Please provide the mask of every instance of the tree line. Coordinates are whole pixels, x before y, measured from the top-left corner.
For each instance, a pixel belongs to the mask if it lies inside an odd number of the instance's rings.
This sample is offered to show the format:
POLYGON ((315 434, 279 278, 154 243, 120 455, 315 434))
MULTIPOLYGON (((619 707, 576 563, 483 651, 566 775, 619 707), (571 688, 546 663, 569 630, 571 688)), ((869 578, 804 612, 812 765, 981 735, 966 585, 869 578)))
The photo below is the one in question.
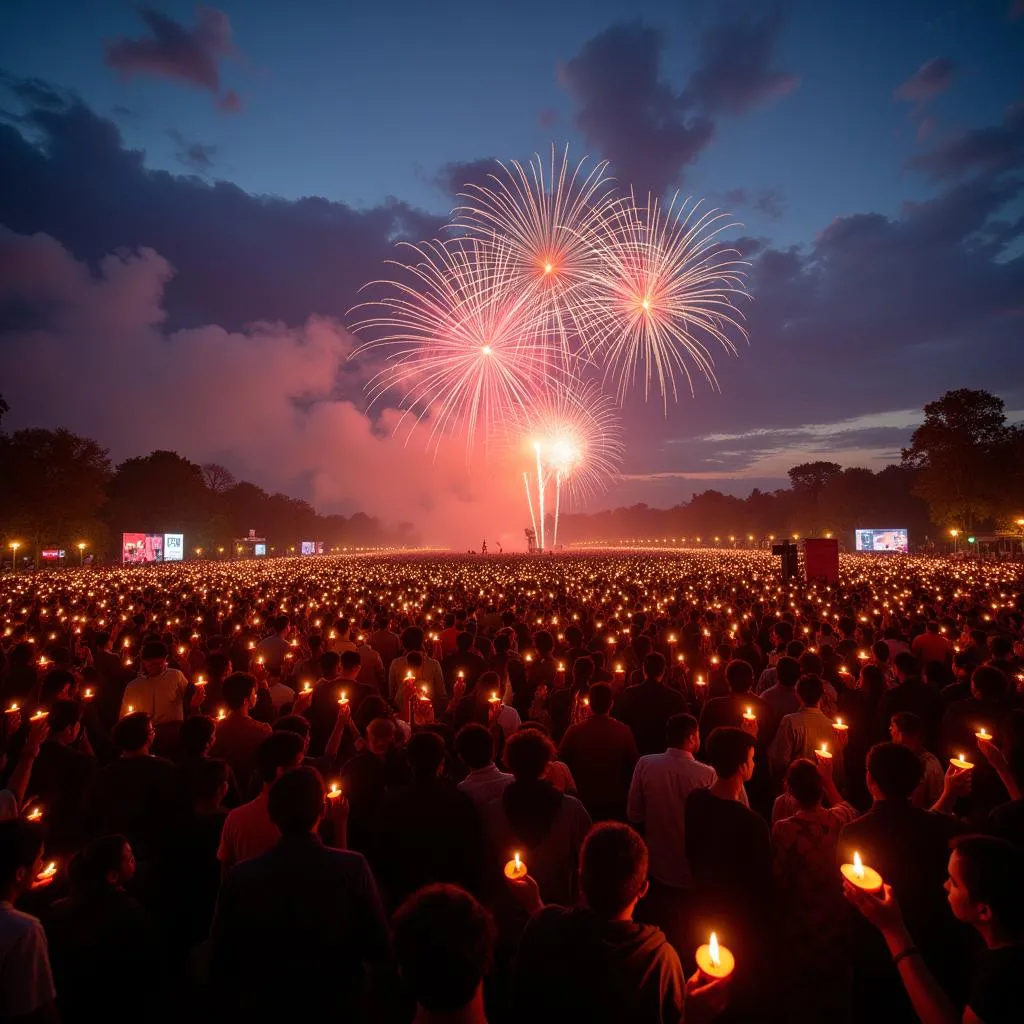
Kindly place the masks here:
POLYGON ((984 391, 962 389, 950 391, 924 407, 924 417, 901 454, 901 462, 877 471, 822 461, 800 464, 787 471, 791 486, 768 492, 756 488, 744 499, 710 489, 670 508, 658 509, 642 504, 590 514, 563 515, 561 530, 567 541, 584 542, 701 538, 701 543, 746 543, 781 537, 834 535, 851 544, 855 528, 907 527, 915 547, 929 539, 938 546, 948 542, 951 528, 965 534, 988 531, 1020 532, 1019 519, 1024 519, 1024 428, 1007 423, 1003 399, 984 391))

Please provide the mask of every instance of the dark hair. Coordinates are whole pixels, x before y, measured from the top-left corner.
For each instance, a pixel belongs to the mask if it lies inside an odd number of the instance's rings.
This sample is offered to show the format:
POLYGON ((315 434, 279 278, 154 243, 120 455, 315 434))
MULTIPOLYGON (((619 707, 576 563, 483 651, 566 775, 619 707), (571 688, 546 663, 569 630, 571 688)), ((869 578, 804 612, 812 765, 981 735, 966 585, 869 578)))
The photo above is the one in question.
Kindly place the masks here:
POLYGON ((669 717, 666 724, 666 745, 671 748, 679 748, 696 734, 698 730, 698 721, 693 715, 686 713, 677 713, 669 717))
POLYGON ((824 790, 823 782, 817 764, 805 758, 799 758, 791 763, 787 771, 786 780, 787 789, 803 810, 809 810, 817 806, 822 798, 824 790))
POLYGON ((919 784, 923 775, 923 768, 916 754, 907 747, 889 742, 874 745, 869 751, 866 762, 867 770, 886 799, 901 800, 908 800, 919 784))
POLYGON ((796 684, 800 675, 800 663, 794 658, 787 656, 782 656, 775 665, 778 683, 785 688, 793 688, 796 684))
POLYGON ((310 724, 307 719, 300 715, 292 714, 283 716, 273 723, 272 727, 274 732, 283 731, 293 733, 305 739, 309 737, 311 731, 310 724))
POLYGON ((179 743, 185 752, 192 755, 198 756, 204 753, 214 735, 216 727, 212 718, 204 715, 192 715, 182 723, 179 733, 179 743))
POLYGON ((151 718, 146 712, 139 711, 127 715, 120 719, 114 727, 112 737, 117 748, 123 752, 132 752, 140 749, 150 740, 151 718))
POLYGON ((926 732, 925 722, 917 715, 912 712, 903 711, 892 714, 892 721, 903 735, 911 739, 924 739, 926 732))
POLYGON ((161 641, 155 640, 144 643, 141 650, 141 659, 144 661, 148 660, 165 659, 168 657, 168 647, 161 641))
POLYGON ((69 877, 73 891, 79 895, 99 894, 109 886, 107 875, 112 871, 120 873, 123 866, 125 846, 129 844, 125 836, 117 834, 100 837, 89 842, 72 860, 69 866, 69 877))
POLYGON ((494 745, 493 738, 489 730, 481 724, 473 722, 463 726, 455 736, 455 746, 458 756, 472 771, 485 767, 494 760, 494 745))
POLYGON ((1024 851, 1004 839, 978 835, 969 835, 954 839, 951 844, 959 857, 966 889, 971 901, 989 906, 1001 936, 1018 938, 1024 931, 1024 851))
POLYGON ((222 679, 230 666, 230 659, 227 654, 217 651, 207 655, 204 664, 204 670, 209 677, 216 680, 222 679))
POLYGON ((82 715, 82 706, 75 700, 61 699, 54 702, 50 709, 48 721, 49 728, 51 733, 57 733, 81 721, 82 715))
POLYGON ((658 652, 652 652, 644 657, 643 662, 643 674, 645 679, 657 680, 663 677, 666 669, 666 662, 664 657, 658 652))
POLYGON ((752 687, 754 682, 754 674, 752 666, 745 660, 734 659, 727 664, 725 670, 725 679, 730 690, 734 693, 748 693, 752 687))
POLYGON ((613 695, 611 686, 607 683, 599 682, 591 685, 588 692, 588 695, 592 711, 597 714, 605 714, 609 712, 613 703, 613 695))
POLYGON ((542 629, 537 632, 533 637, 533 643, 538 652, 543 656, 548 654, 554 649, 554 641, 550 632, 542 629))
MULTIPOLYGON (((283 773, 272 785, 268 797, 268 814, 283 836, 300 836, 311 832, 323 813, 324 793, 323 781, 316 770, 306 765, 283 773)), ((265 740, 261 747, 273 738, 290 736, 286 733, 279 733, 265 740)))
POLYGON ((820 703, 824 693, 824 685, 819 675, 805 674, 800 677, 796 685, 797 694, 805 706, 813 707, 820 703))
POLYGON ((901 674, 909 676, 917 675, 919 671, 919 665, 918 660, 914 655, 907 651, 901 651, 894 656, 893 665, 901 674))
POLYGON ((194 767, 191 774, 191 795, 193 800, 206 800, 214 798, 219 788, 229 782, 229 768, 227 762, 219 758, 201 759, 194 767))
POLYGON ((419 651, 422 649, 424 638, 423 630, 418 627, 411 627, 404 629, 401 635, 401 643, 403 648, 406 652, 419 651))
POLYGON ((257 768, 262 782, 265 784, 273 782, 280 770, 294 766, 303 753, 305 742, 303 737, 291 731, 278 731, 273 733, 261 741, 256 753, 257 768))
POLYGON ((75 683, 75 676, 67 669, 55 668, 46 674, 43 680, 40 692, 40 699, 43 704, 47 704, 68 687, 73 687, 75 683))
POLYGON ((257 685, 254 677, 248 673, 236 672, 224 679, 222 686, 222 694, 227 706, 233 710, 239 710, 252 697, 257 685))
POLYGON ((474 639, 473 634, 465 630, 457 634, 455 639, 456 643, 456 649, 461 653, 467 653, 473 645, 474 639))
POLYGON ((1003 672, 993 666, 983 666, 975 669, 971 677, 971 685, 984 699, 999 699, 1005 697, 1008 687, 1008 682, 1003 672))
POLYGON ((45 838, 45 828, 41 823, 28 821, 22 817, 0 822, 0 886, 7 888, 14 882, 18 868, 31 869, 36 859, 42 851, 45 838))
POLYGON ((413 733, 406 746, 408 760, 414 779, 422 781, 436 777, 439 769, 445 760, 445 743, 441 736, 431 730, 423 730, 413 733))
POLYGON ((409 896, 396 912, 393 921, 393 947, 401 978, 418 1004, 431 1013, 452 1014, 467 1006, 493 965, 493 953, 497 935, 494 921, 489 911, 467 892, 457 886, 437 884, 428 886, 409 896))
POLYGON ((572 669, 572 679, 574 688, 579 689, 585 688, 593 678, 595 673, 595 663, 591 656, 579 656, 574 662, 572 669))
POLYGON ((605 822, 593 826, 584 840, 580 855, 580 888, 588 906, 597 914, 611 918, 620 913, 640 896, 647 877, 648 861, 648 850, 641 836, 626 824, 605 822))
POLYGON ((715 770, 720 779, 727 779, 735 775, 747 761, 749 751, 757 747, 752 735, 739 728, 729 727, 718 727, 712 731, 707 741, 707 751, 708 761, 715 770))
POLYGON ((330 675, 337 669, 341 662, 341 656, 336 652, 332 650, 325 650, 320 655, 318 660, 320 671, 326 675, 330 675))
POLYGON ((362 661, 361 657, 358 651, 347 650, 341 653, 341 667, 343 671, 348 672, 354 669, 361 667, 362 661))
POLYGON ((506 765, 517 780, 534 781, 541 777, 549 764, 555 757, 555 748, 550 738, 536 728, 525 727, 510 736, 505 748, 504 757, 506 765))
POLYGON ((806 651, 799 658, 800 670, 802 675, 820 675, 824 670, 824 664, 822 659, 818 654, 806 651))
POLYGON ((1006 636, 995 636, 990 638, 989 643, 990 650, 995 657, 1001 660, 1006 659, 1011 655, 1013 648, 1013 644, 1010 638, 1006 636))

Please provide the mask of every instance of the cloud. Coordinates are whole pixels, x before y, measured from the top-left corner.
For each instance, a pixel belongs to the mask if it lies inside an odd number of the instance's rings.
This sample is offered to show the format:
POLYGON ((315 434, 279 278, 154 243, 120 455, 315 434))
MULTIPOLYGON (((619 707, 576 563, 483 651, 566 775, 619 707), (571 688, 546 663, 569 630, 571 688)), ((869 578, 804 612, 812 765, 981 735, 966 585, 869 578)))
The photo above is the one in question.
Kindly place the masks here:
MULTIPOLYGON (((216 9, 199 6, 197 25, 188 29, 170 17, 150 8, 140 8, 139 15, 149 30, 150 35, 137 38, 119 37, 105 44, 105 63, 127 77, 143 74, 185 82, 217 94, 221 93, 220 64, 223 58, 234 53, 231 25, 227 14, 216 9)), ((226 112, 236 112, 239 102, 237 94, 231 89, 218 101, 218 107, 226 112)))
POLYGON ((976 171, 989 172, 1000 172, 1018 169, 1024 164, 1024 104, 1017 104, 1008 111, 1001 125, 972 129, 951 137, 930 151, 913 157, 907 163, 907 167, 927 173, 934 182, 957 178, 976 171))
POLYGON ((295 201, 251 194, 226 181, 210 182, 146 168, 143 154, 125 147, 117 127, 71 97, 46 106, 28 105, 15 126, 0 123, 0 164, 4 169, 4 187, 0 191, 0 222, 21 233, 44 232, 60 240, 76 258, 94 263, 121 247, 155 249, 176 269, 164 302, 173 327, 217 323, 230 330, 259 319, 301 324, 311 312, 344 318, 364 282, 381 275, 384 261, 394 256, 393 240, 401 237, 430 238, 440 230, 440 220, 397 200, 360 210, 316 196, 295 201))
POLYGON ((722 198, 729 207, 747 207, 760 213, 772 220, 779 220, 785 212, 786 205, 785 200, 780 190, 773 188, 753 191, 742 188, 733 188, 724 193, 722 198))
POLYGON ((454 198, 465 191, 466 185, 470 184, 487 188, 493 184, 489 176, 501 171, 496 157, 486 157, 470 161, 445 163, 437 173, 433 180, 447 197, 454 198))
POLYGON ((207 145, 197 142, 188 142, 177 129, 172 129, 167 133, 177 146, 175 157, 179 162, 197 172, 204 173, 212 169, 213 165, 213 160, 218 148, 214 145, 207 145))
POLYGON ((729 16, 708 28, 701 37, 699 66, 694 72, 685 91, 686 100, 709 113, 739 115, 772 101, 794 90, 800 84, 798 75, 772 69, 778 35, 784 23, 781 12, 777 10, 760 18, 729 16))
POLYGON ((427 542, 477 547, 483 534, 522 546, 522 527, 528 521, 519 474, 499 455, 485 466, 476 452, 473 468, 467 469, 465 449, 457 443, 442 448, 436 460, 426 455, 422 433, 406 444, 395 410, 385 410, 378 422, 367 417, 356 402, 336 397, 334 384, 351 349, 351 338, 335 320, 314 316, 295 327, 261 322, 233 332, 212 323, 183 330, 168 329, 163 301, 174 272, 166 259, 150 248, 104 256, 93 269, 72 257, 56 240, 41 234, 26 237, 0 227, 0 326, 0 345, 5 365, 4 393, 13 407, 4 427, 64 425, 109 445, 115 460, 159 448, 175 449, 195 461, 222 460, 237 474, 271 490, 307 496, 323 512, 366 511, 392 524, 412 519, 427 542), (13 327, 2 312, 16 305, 33 311, 32 321, 13 327))
POLYGON ((896 87, 893 94, 895 98, 908 102, 924 105, 949 88, 953 80, 955 65, 948 57, 935 57, 926 62, 908 79, 896 87))
POLYGON ((560 80, 579 108, 574 119, 590 145, 597 146, 625 187, 634 186, 641 195, 649 189, 658 195, 676 180, 681 169, 694 161, 712 139, 715 125, 707 116, 686 117, 682 97, 660 73, 660 54, 665 42, 658 31, 638 20, 614 25, 588 41, 579 53, 560 68, 560 80))

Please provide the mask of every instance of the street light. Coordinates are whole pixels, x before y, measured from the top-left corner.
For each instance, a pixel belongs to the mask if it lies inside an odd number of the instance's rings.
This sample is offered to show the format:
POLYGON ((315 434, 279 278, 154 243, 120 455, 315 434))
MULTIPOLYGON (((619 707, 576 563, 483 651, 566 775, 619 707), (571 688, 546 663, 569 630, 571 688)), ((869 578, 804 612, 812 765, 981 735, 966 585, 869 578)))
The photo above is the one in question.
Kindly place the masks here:
POLYGON ((951 528, 949 532, 953 538, 954 544, 954 556, 957 552, 958 548, 958 542, 959 530, 955 528, 951 528))
POLYGON ((17 571, 16 558, 16 552, 20 546, 20 542, 14 541, 9 544, 12 550, 12 569, 15 573, 17 571))
POLYGON ((80 567, 84 565, 84 551, 87 545, 85 542, 80 542, 76 545, 78 549, 80 554, 80 567))

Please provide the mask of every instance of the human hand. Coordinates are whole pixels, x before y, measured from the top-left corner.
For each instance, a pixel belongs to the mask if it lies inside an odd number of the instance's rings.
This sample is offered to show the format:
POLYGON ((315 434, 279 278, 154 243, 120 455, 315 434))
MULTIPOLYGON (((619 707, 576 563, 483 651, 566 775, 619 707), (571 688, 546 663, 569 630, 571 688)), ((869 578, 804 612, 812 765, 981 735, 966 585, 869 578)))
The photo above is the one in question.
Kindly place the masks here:
POLYGON ((301 690, 297 692, 292 709, 292 714, 300 715, 311 706, 313 691, 311 687, 309 690, 301 690))
POLYGON ((849 738, 849 728, 844 729, 833 729, 834 741, 835 747, 841 751, 845 750, 848 744, 849 738))
POLYGON ((37 719, 30 719, 29 730, 23 748, 23 753, 35 758, 49 733, 49 725, 48 716, 37 719))
POLYGON ((466 687, 465 679, 460 677, 456 681, 453 688, 453 700, 459 700, 464 696, 466 687))
POLYGON ((713 1019, 726 1010, 730 997, 730 978, 717 979, 710 978, 698 970, 686 982, 686 1019, 693 1024, 702 1024, 713 1019))
POLYGON ((977 738, 977 746, 982 754, 997 773, 1001 773, 1009 767, 1005 756, 1001 749, 995 745, 994 741, 990 739, 985 739, 977 738))
POLYGON ((875 927, 886 936, 897 934, 905 930, 901 911, 890 885, 883 884, 882 894, 871 894, 853 885, 849 881, 844 881, 843 891, 846 899, 875 927))
POLYGON ((756 739, 759 731, 759 721, 755 718, 749 718, 742 716, 740 723, 741 729, 756 739))
POLYGON ((544 904, 540 894, 538 883, 531 875, 526 874, 522 878, 514 880, 506 878, 506 882, 516 902, 531 915, 543 908, 544 904))
POLYGON ((945 774, 943 785, 943 797, 958 798, 969 794, 972 782, 973 768, 961 769, 950 763, 945 774))
POLYGON ((819 773, 823 780, 828 780, 832 778, 833 770, 834 758, 830 757, 822 757, 817 750, 815 760, 819 773))

